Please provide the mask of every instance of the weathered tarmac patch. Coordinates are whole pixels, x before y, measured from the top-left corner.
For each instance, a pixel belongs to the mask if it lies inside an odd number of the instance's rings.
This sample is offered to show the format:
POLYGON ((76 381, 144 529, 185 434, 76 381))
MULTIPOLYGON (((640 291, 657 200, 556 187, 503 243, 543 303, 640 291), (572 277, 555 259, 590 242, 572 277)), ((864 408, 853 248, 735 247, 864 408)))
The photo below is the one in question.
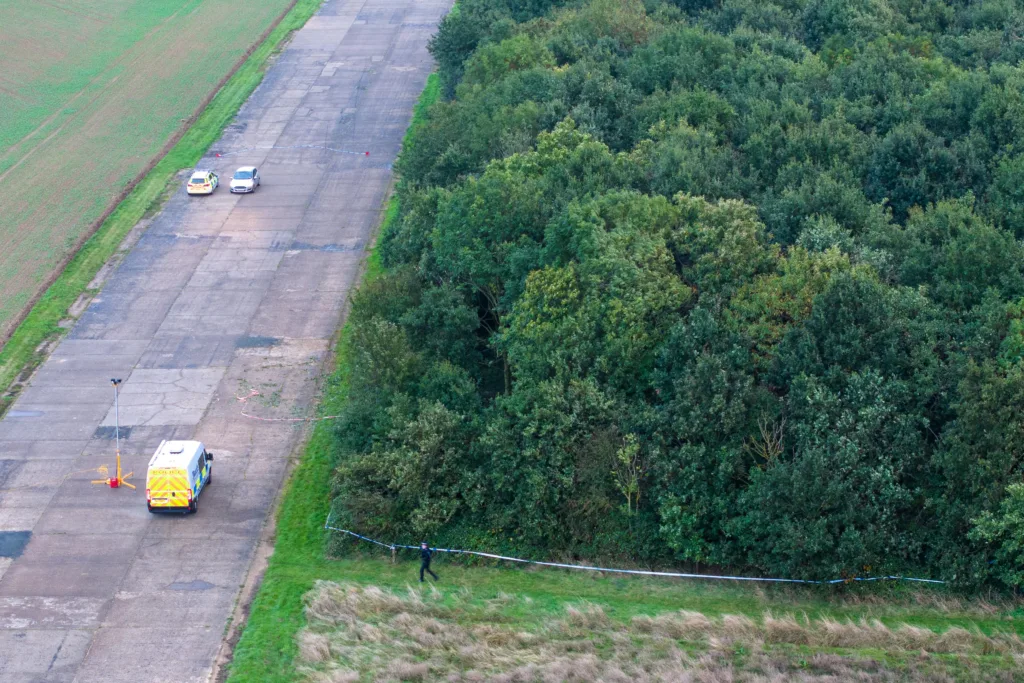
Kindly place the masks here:
POLYGON ((0 531, 0 557, 15 559, 21 556, 32 535, 32 531, 0 531))
POLYGON ((240 349, 251 348, 264 348, 278 345, 282 341, 279 337, 261 336, 251 336, 242 337, 237 340, 235 346, 240 349))
POLYGON ((114 440, 118 438, 121 440, 128 440, 132 430, 132 426, 122 425, 116 428, 113 426, 99 426, 95 431, 93 437, 97 439, 114 440))
POLYGON ((169 590, 182 591, 204 591, 217 587, 213 584, 202 580, 195 580, 187 582, 177 582, 171 583, 168 587, 169 590))

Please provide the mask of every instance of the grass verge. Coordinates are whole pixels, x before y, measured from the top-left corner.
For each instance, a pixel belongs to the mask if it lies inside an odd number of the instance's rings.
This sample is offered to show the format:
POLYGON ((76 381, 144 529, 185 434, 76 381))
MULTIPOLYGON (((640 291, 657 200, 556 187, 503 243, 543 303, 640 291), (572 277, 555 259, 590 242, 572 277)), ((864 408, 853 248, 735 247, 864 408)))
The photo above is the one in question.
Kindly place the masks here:
POLYGON ((65 329, 61 324, 80 295, 87 292, 89 284, 136 224, 159 204, 169 184, 176 182, 176 174, 180 169, 193 166, 219 137, 222 131, 262 80, 268 59, 292 32, 302 27, 319 7, 323 0, 297 0, 290 10, 219 90, 195 121, 174 145, 135 186, 76 253, 53 283, 48 287, 0 350, 0 417, 17 397, 16 383, 27 376, 44 359, 46 343, 58 339, 65 329))
MULTIPOLYGON (((718 584, 446 564, 442 556, 435 567, 441 576, 441 590, 425 593, 407 588, 418 581, 415 557, 405 556, 395 565, 388 558, 354 552, 344 559, 325 558, 324 516, 328 508, 335 454, 330 422, 317 424, 288 483, 278 512, 275 548, 229 668, 228 683, 282 682, 302 679, 332 681, 385 679, 438 680, 475 670, 483 677, 529 680, 573 675, 614 680, 620 674, 638 680, 687 671, 684 679, 729 680, 761 675, 761 680, 861 677, 866 680, 891 680, 938 676, 1011 678, 1020 673, 1020 608, 1013 604, 967 601, 940 591, 917 591, 896 585, 842 593, 836 589, 718 584), (629 669, 631 661, 648 661, 648 670, 629 669)), ((344 328, 336 344, 335 366, 322 391, 320 414, 335 414, 346 402, 349 350, 344 328)), ((415 129, 440 91, 437 77, 431 77, 416 109, 406 144, 414 144, 415 129)), ((378 252, 370 254, 365 279, 371 280, 383 271, 378 252)), ((381 230, 385 232, 400 214, 396 198, 388 204, 381 230)))
MULTIPOLYGON (((1020 624, 1011 605, 992 605, 913 591, 894 596, 830 594, 818 589, 782 589, 638 578, 619 578, 546 569, 540 571, 448 564, 443 556, 433 565, 441 581, 418 589, 417 561, 409 554, 393 565, 386 557, 354 556, 326 561, 315 539, 304 557, 294 556, 266 580, 241 643, 231 681, 464 680, 624 680, 619 672, 632 680, 950 680, 1020 680, 1024 673, 1020 624), (580 671, 580 677, 560 676, 558 671, 580 671)), ((320 532, 322 510, 311 527, 320 532)))
POLYGON ((954 626, 940 633, 906 624, 892 628, 876 620, 849 621, 767 613, 756 619, 739 613, 711 617, 699 611, 657 609, 656 615, 623 613, 622 606, 568 599, 555 606, 537 601, 529 592, 516 594, 469 588, 390 589, 364 583, 319 581, 305 597, 306 626, 298 635, 299 664, 296 678, 325 683, 362 680, 533 681, 732 681, 941 680, 951 674, 960 679, 1008 678, 1024 672, 1020 659, 1024 642, 1012 631, 991 635, 954 626))

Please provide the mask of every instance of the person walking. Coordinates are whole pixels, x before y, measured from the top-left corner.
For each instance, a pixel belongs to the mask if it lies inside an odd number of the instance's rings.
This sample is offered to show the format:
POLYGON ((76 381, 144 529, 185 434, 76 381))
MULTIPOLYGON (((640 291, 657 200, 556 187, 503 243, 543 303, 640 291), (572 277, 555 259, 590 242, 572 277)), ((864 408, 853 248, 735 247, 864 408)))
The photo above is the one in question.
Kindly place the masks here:
POLYGON ((438 576, 430 569, 430 565, 433 552, 428 546, 427 542, 422 542, 420 548, 421 559, 420 578, 420 582, 424 583, 424 572, 429 573, 436 582, 438 580, 438 576))

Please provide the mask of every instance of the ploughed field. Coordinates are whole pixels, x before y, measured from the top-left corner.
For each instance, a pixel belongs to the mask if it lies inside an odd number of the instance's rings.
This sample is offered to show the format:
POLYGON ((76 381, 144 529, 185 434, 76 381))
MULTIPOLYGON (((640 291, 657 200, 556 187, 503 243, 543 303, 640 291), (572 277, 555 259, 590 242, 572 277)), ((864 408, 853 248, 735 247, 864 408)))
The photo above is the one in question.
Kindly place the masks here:
POLYGON ((7 339, 20 314, 126 186, 152 160, 278 16, 291 4, 291 0, 264 0, 242 3, 230 0, 63 0, 53 1, 0 3, 0 346, 7 339))

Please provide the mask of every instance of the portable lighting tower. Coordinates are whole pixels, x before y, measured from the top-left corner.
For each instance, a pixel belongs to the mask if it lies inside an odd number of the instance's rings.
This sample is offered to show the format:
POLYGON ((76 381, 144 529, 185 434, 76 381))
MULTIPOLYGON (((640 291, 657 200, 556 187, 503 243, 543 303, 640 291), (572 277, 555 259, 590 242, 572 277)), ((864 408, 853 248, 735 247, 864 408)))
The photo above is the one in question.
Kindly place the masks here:
POLYGON ((115 401, 115 433, 116 455, 116 472, 115 476, 104 480, 97 480, 92 483, 108 484, 110 488, 118 488, 123 485, 135 489, 135 486, 127 481, 132 475, 132 472, 122 476, 119 441, 119 387, 122 382, 121 378, 113 378, 110 380, 114 389, 115 401))

